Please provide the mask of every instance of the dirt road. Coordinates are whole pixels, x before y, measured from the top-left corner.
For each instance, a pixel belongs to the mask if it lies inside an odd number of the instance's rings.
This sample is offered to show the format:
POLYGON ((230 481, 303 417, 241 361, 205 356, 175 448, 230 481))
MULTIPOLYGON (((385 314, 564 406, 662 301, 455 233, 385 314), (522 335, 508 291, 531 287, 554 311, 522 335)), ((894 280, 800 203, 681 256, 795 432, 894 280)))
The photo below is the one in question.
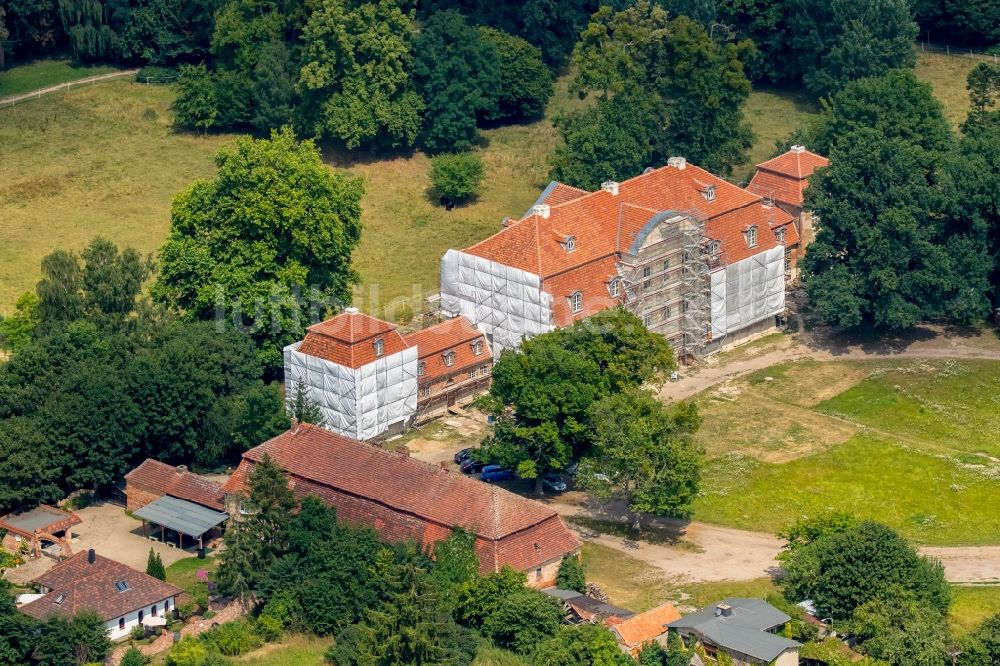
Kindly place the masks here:
MULTIPOLYGON (((773 535, 693 522, 655 518, 648 521, 644 530, 647 538, 636 540, 611 535, 598 524, 581 525, 568 521, 570 526, 585 540, 608 546, 660 569, 668 578, 694 582, 705 582, 754 579, 775 573, 778 566, 776 557, 784 545, 784 541, 773 535)), ((920 553, 942 561, 947 581, 954 583, 1000 584, 1000 546, 980 547, 922 547, 920 553)), ((548 502, 562 516, 586 517, 593 520, 625 524, 624 515, 614 507, 606 508, 590 504, 583 493, 567 493, 548 502)))
POLYGON ((12 106, 20 102, 68 89, 75 86, 89 84, 107 80, 133 76, 140 70, 134 69, 130 69, 87 77, 35 90, 21 94, 8 96, 0 98, 0 107, 5 107, 12 106))

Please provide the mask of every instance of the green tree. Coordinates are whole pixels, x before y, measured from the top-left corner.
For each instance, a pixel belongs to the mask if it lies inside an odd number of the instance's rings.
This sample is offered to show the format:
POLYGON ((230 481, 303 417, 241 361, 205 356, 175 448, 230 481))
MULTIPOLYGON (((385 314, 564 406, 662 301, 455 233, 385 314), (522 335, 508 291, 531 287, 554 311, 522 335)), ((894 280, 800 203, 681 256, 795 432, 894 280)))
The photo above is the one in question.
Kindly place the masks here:
POLYGON ((58 3, 60 18, 75 60, 94 60, 116 55, 118 44, 118 36, 108 21, 109 17, 104 4, 85 0, 62 0, 58 3))
POLYGON ((556 586, 563 589, 574 590, 581 593, 585 593, 586 587, 585 572, 579 556, 573 555, 568 555, 563 557, 558 570, 556 580, 556 586))
POLYGON ((474 579, 479 573, 479 560, 475 550, 476 540, 475 534, 458 527, 454 527, 448 539, 437 542, 434 546, 434 552, 435 563, 431 575, 443 590, 452 589, 465 584, 474 579))
POLYGON ((482 627, 489 617, 497 611, 503 599, 508 597, 525 587, 527 580, 526 574, 504 565, 499 572, 471 579, 461 586, 458 595, 455 617, 463 625, 478 629, 482 627))
POLYGON ((957 662, 958 666, 989 666, 1000 662, 1000 613, 986 619, 980 626, 961 641, 957 662))
POLYGON ((84 610, 69 618, 53 616, 44 624, 36 638, 33 655, 36 666, 75 666, 92 662, 101 662, 110 650, 111 642, 107 635, 104 622, 94 611, 84 610))
POLYGON ((792 0, 791 29, 786 34, 791 53, 798 55, 803 83, 816 96, 834 93, 850 80, 879 75, 898 67, 912 67, 916 61, 913 44, 919 29, 912 18, 909 0, 792 0))
POLYGON ((521 38, 489 27, 481 27, 480 32, 484 41, 492 46, 498 59, 500 80, 499 85, 499 94, 495 110, 487 115, 488 119, 510 119, 533 118, 543 115, 548 102, 554 91, 552 75, 542 60, 541 50, 521 38))
POLYGON ((350 149, 366 146, 395 148, 412 146, 419 131, 424 102, 414 88, 412 80, 415 29, 412 0, 376 0, 369 2, 358 0, 322 0, 310 16, 304 30, 304 61, 298 86, 303 96, 303 124, 317 136, 327 136, 339 139, 350 149))
POLYGON ((442 154, 434 156, 431 160, 431 180, 434 190, 443 196, 461 202, 477 196, 485 174, 485 168, 482 158, 476 153, 468 152, 453 154, 442 154))
POLYGON ((326 655, 328 661, 341 666, 390 666, 398 664, 419 664, 463 665, 471 663, 475 652, 475 642, 466 630, 456 624, 428 574, 412 563, 404 563, 390 576, 388 600, 377 609, 370 609, 360 624, 350 626, 341 633, 326 655))
POLYGON ((161 272, 151 290, 154 297, 196 319, 226 318, 250 333, 258 344, 259 354, 267 367, 280 367, 282 347, 300 338, 311 317, 321 317, 331 306, 349 302, 351 285, 358 279, 349 262, 360 235, 360 201, 363 191, 362 181, 328 171, 312 141, 298 142, 287 127, 260 141, 245 137, 222 149, 217 156, 218 176, 214 181, 200 181, 174 198, 172 209, 170 237, 160 252, 161 272), (312 307, 304 307, 298 299, 310 301, 312 307))
POLYGON ((15 303, 15 310, 12 315, 5 317, 0 317, 0 349, 4 349, 15 353, 30 342, 39 323, 37 312, 38 298, 34 292, 24 292, 15 303))
POLYGON ((120 662, 120 666, 144 666, 148 663, 146 658, 135 646, 131 646, 124 654, 120 662))
POLYGON ((943 114, 943 107, 934 95, 931 85, 918 80, 911 70, 893 70, 881 76, 865 78, 850 82, 827 99, 822 100, 822 111, 809 138, 809 147, 826 155, 845 138, 861 128, 875 128, 885 138, 899 139, 937 153, 948 151, 954 142, 951 129, 943 114))
POLYGON ((532 654, 533 663, 549 666, 633 666, 635 662, 627 655, 623 653, 615 637, 607 628, 600 624, 585 624, 573 626, 561 626, 555 635, 539 643, 532 654))
POLYGON ((289 429, 290 420, 286 412, 280 383, 274 382, 267 384, 256 382, 251 386, 235 396, 232 401, 231 419, 229 425, 233 445, 239 450, 247 450, 289 429))
POLYGON ((296 505, 288 483, 288 475, 265 454, 255 465, 248 479, 249 495, 242 501, 239 519, 232 520, 225 536, 226 549, 220 554, 219 582, 223 589, 245 601, 249 598, 258 579, 288 548, 288 517, 296 505))
POLYGON ((251 122, 256 129, 263 131, 277 128, 291 123, 293 119, 293 104, 295 76, 291 53, 287 45, 280 41, 273 41, 265 44, 253 70, 252 96, 254 103, 254 112, 251 122))
POLYGON ((162 560, 159 555, 151 548, 147 559, 146 574, 162 581, 166 581, 166 572, 162 560))
POLYGON ((883 596, 870 600, 855 610, 850 621, 850 632, 861 641, 861 652, 892 666, 945 666, 951 662, 948 651, 950 640, 946 623, 939 610, 920 603, 912 593, 899 588, 886 590, 883 596))
POLYGON ((35 620, 20 612, 16 607, 10 583, 4 579, 0 577, 0 666, 23 666, 27 663, 36 639, 36 629, 39 625, 35 620))
POLYGON ((995 64, 979 63, 967 74, 967 87, 970 99, 970 109, 967 120, 963 127, 963 132, 970 133, 983 126, 1000 122, 1000 67, 995 64))
POLYGON ((319 405, 310 398, 303 383, 297 383, 294 393, 288 400, 287 411, 291 418, 295 419, 300 423, 307 423, 317 425, 322 425, 324 421, 323 413, 319 405))
POLYGON ((536 590, 523 587, 499 600, 494 610, 485 619, 481 627, 482 633, 496 645, 524 654, 531 654, 540 643, 555 635, 562 623, 563 617, 562 607, 554 598, 536 590))
POLYGON ((848 530, 857 527, 859 521, 851 514, 841 511, 832 511, 819 516, 799 518, 788 528, 778 533, 779 537, 788 541, 783 550, 785 554, 790 553, 810 544, 823 537, 848 530))
POLYGON ((462 15, 454 11, 441 11, 430 16, 423 25, 415 46, 414 78, 426 104, 420 144, 430 152, 459 152, 471 149, 477 141, 476 121, 479 116, 488 117, 496 113, 500 76, 498 57, 493 45, 484 38, 478 30, 470 26, 462 15))
POLYGON ((993 262, 989 254, 987 221, 959 201, 960 188, 940 166, 942 157, 900 138, 888 138, 876 130, 864 128, 847 134, 831 153, 831 165, 816 174, 806 195, 806 206, 822 220, 816 239, 808 248, 803 263, 803 279, 808 295, 822 318, 834 326, 851 329, 866 325, 889 329, 904 329, 922 320, 945 319, 963 324, 980 319, 988 313, 989 276, 993 262))
POLYGON ((682 403, 669 412, 652 393, 637 388, 623 393, 611 394, 593 405, 590 416, 593 432, 593 451, 581 463, 577 481, 600 500, 621 499, 630 513, 632 529, 639 530, 642 513, 676 516, 687 515, 697 494, 702 454, 691 439, 702 421, 693 403, 682 403))
POLYGON ((196 65, 180 65, 177 82, 178 94, 173 103, 174 123, 181 128, 198 130, 204 132, 216 126, 219 106, 217 100, 214 80, 204 63, 196 65))
POLYGON ((203 642, 194 637, 188 636, 172 646, 166 657, 166 662, 167 666, 204 666, 209 654, 208 650, 203 642))
POLYGON ((849 619, 857 608, 872 600, 883 596, 897 587, 912 593, 918 601, 942 614, 947 612, 950 601, 950 589, 945 581, 941 565, 919 556, 914 548, 890 528, 875 522, 865 521, 852 528, 832 532, 790 552, 783 559, 786 571, 784 582, 785 595, 791 600, 813 599, 820 614, 839 620, 849 619))

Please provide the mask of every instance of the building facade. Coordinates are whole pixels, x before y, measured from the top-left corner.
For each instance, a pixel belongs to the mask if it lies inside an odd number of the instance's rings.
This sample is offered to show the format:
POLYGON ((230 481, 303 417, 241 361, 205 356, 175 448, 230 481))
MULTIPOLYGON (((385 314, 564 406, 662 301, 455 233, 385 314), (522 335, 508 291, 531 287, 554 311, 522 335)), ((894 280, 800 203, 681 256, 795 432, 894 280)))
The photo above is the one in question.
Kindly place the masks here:
POLYGON ((527 574, 529 586, 546 587, 554 583, 562 557, 579 553, 580 543, 555 511, 542 504, 474 479, 304 423, 244 453, 240 465, 224 487, 233 517, 239 516, 238 503, 247 492, 250 473, 265 454, 288 473, 291 487, 297 498, 312 494, 336 509, 339 521, 373 527, 383 540, 394 542, 412 540, 432 555, 435 543, 448 538, 456 526, 473 532, 481 573, 497 572, 506 564, 527 574))
POLYGON ((694 359, 770 330, 785 306, 784 251, 800 241, 792 216, 769 200, 736 186, 678 158, 671 158, 667 165, 620 183, 607 181, 597 192, 587 192, 553 182, 522 219, 506 223, 497 234, 466 249, 447 251, 441 263, 441 306, 447 316, 464 316, 485 333, 495 352, 517 346, 523 338, 565 326, 603 309, 620 305, 635 313, 651 329, 666 335, 681 358, 694 359))

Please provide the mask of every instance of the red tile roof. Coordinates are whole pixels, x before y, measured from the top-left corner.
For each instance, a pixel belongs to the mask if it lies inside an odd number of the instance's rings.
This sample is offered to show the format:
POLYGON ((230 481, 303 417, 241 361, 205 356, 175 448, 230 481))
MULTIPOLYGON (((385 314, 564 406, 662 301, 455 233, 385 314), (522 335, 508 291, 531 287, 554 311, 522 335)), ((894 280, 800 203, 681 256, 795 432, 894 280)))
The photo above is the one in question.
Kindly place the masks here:
POLYGON ((540 200, 539 203, 545 203, 553 206, 572 201, 588 194, 588 191, 570 186, 562 183, 554 182, 551 186, 551 191, 540 200))
POLYGON ((418 362, 423 363, 423 371, 419 378, 421 384, 430 383, 469 367, 481 365, 491 361, 492 353, 484 334, 472 326, 467 317, 459 316, 406 335, 404 339, 407 345, 418 349, 418 362), (454 360, 451 366, 446 365, 444 355, 447 351, 454 353, 454 360), (476 355, 473 344, 478 341, 480 353, 476 355))
POLYGON ((182 593, 181 589, 113 560, 96 554, 94 563, 88 562, 88 552, 83 551, 58 564, 50 570, 32 581, 51 590, 45 596, 20 607, 21 612, 41 620, 53 615, 70 616, 82 610, 93 610, 105 621, 120 617, 135 610, 156 604, 182 593), (124 591, 117 591, 115 583, 124 580, 128 588, 124 591))
POLYGON ((359 312, 356 308, 349 308, 332 318, 309 327, 306 335, 299 348, 301 353, 326 360, 339 365, 356 369, 376 360, 375 345, 376 340, 382 340, 382 355, 386 356, 397 353, 407 348, 406 343, 392 324, 359 312))
POLYGON ((801 207, 804 197, 804 191, 808 185, 808 179, 816 169, 830 164, 828 159, 797 146, 777 157, 757 165, 757 170, 747 188, 751 192, 791 206, 801 207))
POLYGON ((130 485, 136 485, 145 490, 193 502, 218 511, 225 511, 224 495, 221 485, 186 470, 181 470, 176 467, 150 458, 125 475, 127 492, 130 485))
POLYGON ((678 610, 672 604, 666 603, 662 605, 627 619, 612 626, 612 630, 616 633, 620 642, 633 656, 646 644, 667 632, 666 625, 682 618, 678 610))
POLYGON ((414 539, 427 546, 448 536, 452 527, 459 526, 476 534, 481 571, 494 571, 506 564, 521 570, 531 569, 579 549, 579 541, 564 525, 556 512, 541 504, 480 481, 307 424, 302 424, 244 453, 242 463, 223 488, 228 493, 245 493, 252 466, 266 454, 290 475, 290 485, 298 496, 314 493, 336 508, 340 517, 346 521, 371 525, 385 538, 392 540, 414 539))

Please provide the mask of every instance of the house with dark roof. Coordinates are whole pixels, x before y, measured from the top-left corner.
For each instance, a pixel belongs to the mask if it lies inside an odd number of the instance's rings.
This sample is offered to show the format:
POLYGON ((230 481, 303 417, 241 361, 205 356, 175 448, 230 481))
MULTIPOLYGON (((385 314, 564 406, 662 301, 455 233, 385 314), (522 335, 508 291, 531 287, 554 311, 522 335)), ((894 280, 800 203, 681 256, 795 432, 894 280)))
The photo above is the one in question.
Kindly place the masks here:
POLYGON ((550 185, 520 220, 506 221, 498 233, 463 250, 448 250, 441 262, 441 307, 446 316, 464 316, 485 333, 494 351, 516 347, 523 338, 565 326, 602 310, 620 305, 638 315, 649 329, 664 335, 681 357, 696 358, 769 331, 784 308, 784 251, 798 242, 798 233, 790 214, 763 197, 732 184, 676 156, 664 166, 622 182, 608 181, 593 193, 556 183, 550 185))
POLYGON ((702 645, 707 655, 713 658, 720 652, 724 652, 738 665, 755 665, 793 666, 798 664, 800 643, 779 635, 791 618, 770 604, 758 599, 729 597, 715 604, 671 622, 667 626, 670 630, 677 631, 686 642, 695 641, 702 645))
POLYGON ((756 171, 747 187, 749 191, 761 196, 777 205, 792 216, 800 241, 797 245, 788 246, 786 269, 794 278, 797 274, 797 263, 806 247, 815 237, 812 212, 803 209, 805 191, 809 183, 809 179, 817 169, 827 166, 830 160, 810 151, 801 145, 793 145, 788 151, 776 157, 756 165, 756 171))
POLYGON ((246 493, 252 469, 265 455, 287 472, 291 489, 298 498, 314 494, 336 510, 338 519, 347 523, 372 526, 385 541, 414 541, 432 555, 435 542, 448 538, 455 526, 475 534, 475 547, 482 573, 494 572, 506 565, 527 573, 529 585, 541 587, 553 585, 561 558, 579 552, 580 542, 552 508, 480 481, 308 424, 302 424, 244 453, 240 465, 224 486, 233 516, 238 516, 237 504, 246 493))
POLYGON ((92 549, 68 558, 32 581, 39 586, 42 596, 21 606, 19 610, 27 615, 43 621, 53 616, 69 617, 83 610, 93 610, 105 623, 110 638, 114 640, 128 636, 134 627, 157 621, 149 618, 162 618, 176 606, 176 598, 183 590, 118 562, 99 555, 92 549))

